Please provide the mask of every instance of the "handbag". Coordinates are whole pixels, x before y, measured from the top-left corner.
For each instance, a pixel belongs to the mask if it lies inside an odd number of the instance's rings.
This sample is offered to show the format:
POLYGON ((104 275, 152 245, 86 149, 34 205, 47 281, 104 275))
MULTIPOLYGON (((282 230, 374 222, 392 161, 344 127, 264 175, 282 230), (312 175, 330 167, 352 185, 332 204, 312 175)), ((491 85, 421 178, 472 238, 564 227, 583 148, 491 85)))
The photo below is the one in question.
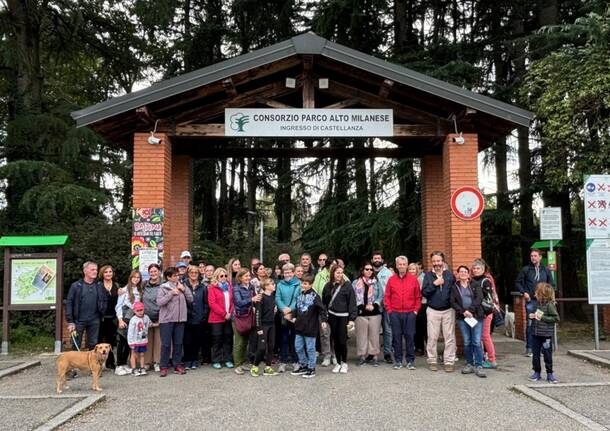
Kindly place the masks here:
POLYGON ((505 325, 504 314, 501 310, 495 309, 494 308, 492 323, 494 328, 497 327, 503 326, 505 325))
POLYGON ((246 314, 240 315, 235 314, 234 322, 236 331, 242 336, 247 335, 250 333, 253 327, 253 310, 251 306, 246 314))

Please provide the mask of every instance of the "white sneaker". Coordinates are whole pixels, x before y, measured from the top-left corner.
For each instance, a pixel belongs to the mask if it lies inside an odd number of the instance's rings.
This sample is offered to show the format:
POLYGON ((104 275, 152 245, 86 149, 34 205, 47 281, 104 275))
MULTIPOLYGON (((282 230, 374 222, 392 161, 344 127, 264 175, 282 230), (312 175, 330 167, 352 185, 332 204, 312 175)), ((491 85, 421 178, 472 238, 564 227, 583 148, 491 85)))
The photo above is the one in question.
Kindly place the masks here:
POLYGON ((133 371, 133 369, 126 365, 124 367, 126 374, 131 374, 133 371))
POLYGON ((340 370, 339 372, 344 374, 348 372, 348 364, 344 362, 340 364, 340 370))
POLYGON ((330 366, 331 360, 329 356, 325 357, 321 364, 322 367, 326 367, 330 366))
POLYGON ((140 368, 140 375, 143 376, 148 374, 145 368, 140 368))
POLYGON ((333 365, 337 365, 338 363, 336 357, 337 356, 332 356, 332 363, 333 365))
POLYGON ((284 373, 286 369, 286 364, 284 363, 280 363, 278 368, 278 372, 280 373, 284 373))
POLYGON ((154 363, 154 371, 156 372, 160 372, 160 365, 158 363, 154 363))
POLYGON ((120 376, 122 376, 126 374, 124 368, 124 366, 117 366, 115 369, 115 375, 120 376))
POLYGON ((337 364, 337 366, 336 364, 332 371, 334 373, 339 373, 341 369, 341 365, 337 364))
POLYGON ((298 363, 293 363, 293 367, 292 365, 293 369, 291 370, 295 371, 299 371, 300 368, 300 364, 298 363))

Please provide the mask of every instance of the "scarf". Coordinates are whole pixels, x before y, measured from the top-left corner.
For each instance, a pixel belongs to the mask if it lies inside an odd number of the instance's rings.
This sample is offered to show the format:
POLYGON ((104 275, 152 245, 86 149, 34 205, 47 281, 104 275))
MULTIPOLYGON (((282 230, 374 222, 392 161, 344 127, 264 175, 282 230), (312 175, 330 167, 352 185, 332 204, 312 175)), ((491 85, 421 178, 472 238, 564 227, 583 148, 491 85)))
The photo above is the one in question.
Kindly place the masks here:
POLYGON ((223 291, 226 292, 229 290, 229 286, 228 282, 224 281, 222 282, 218 282, 217 286, 223 291))
POLYGON ((375 279, 371 278, 367 279, 363 277, 361 277, 356 280, 354 288, 356 295, 356 299, 357 305, 373 304, 375 295, 374 289, 375 279), (367 299, 365 304, 364 298, 365 290, 368 285, 367 299))

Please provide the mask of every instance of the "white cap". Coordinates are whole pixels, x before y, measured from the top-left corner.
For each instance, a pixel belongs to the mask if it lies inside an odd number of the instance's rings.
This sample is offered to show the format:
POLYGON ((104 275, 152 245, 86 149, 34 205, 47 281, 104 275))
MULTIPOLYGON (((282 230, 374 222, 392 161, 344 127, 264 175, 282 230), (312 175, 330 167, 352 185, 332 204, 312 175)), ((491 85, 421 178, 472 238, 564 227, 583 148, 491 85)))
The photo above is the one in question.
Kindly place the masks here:
POLYGON ((182 251, 180 258, 184 258, 189 257, 187 258, 192 258, 192 257, 189 251, 188 250, 182 251))

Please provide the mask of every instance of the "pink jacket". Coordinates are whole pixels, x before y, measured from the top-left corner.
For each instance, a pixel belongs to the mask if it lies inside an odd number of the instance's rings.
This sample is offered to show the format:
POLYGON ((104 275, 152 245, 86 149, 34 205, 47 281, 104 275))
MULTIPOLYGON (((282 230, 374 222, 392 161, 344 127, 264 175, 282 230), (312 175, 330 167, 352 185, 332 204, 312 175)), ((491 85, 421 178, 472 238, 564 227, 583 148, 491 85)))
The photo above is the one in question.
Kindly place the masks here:
MULTIPOLYGON (((222 323, 226 321, 225 295, 221 288, 214 284, 210 284, 208 291, 208 302, 210 310, 208 320, 209 323, 222 323)), ((232 314, 234 309, 232 286, 229 284, 228 294, 229 298, 229 313, 232 314)))

